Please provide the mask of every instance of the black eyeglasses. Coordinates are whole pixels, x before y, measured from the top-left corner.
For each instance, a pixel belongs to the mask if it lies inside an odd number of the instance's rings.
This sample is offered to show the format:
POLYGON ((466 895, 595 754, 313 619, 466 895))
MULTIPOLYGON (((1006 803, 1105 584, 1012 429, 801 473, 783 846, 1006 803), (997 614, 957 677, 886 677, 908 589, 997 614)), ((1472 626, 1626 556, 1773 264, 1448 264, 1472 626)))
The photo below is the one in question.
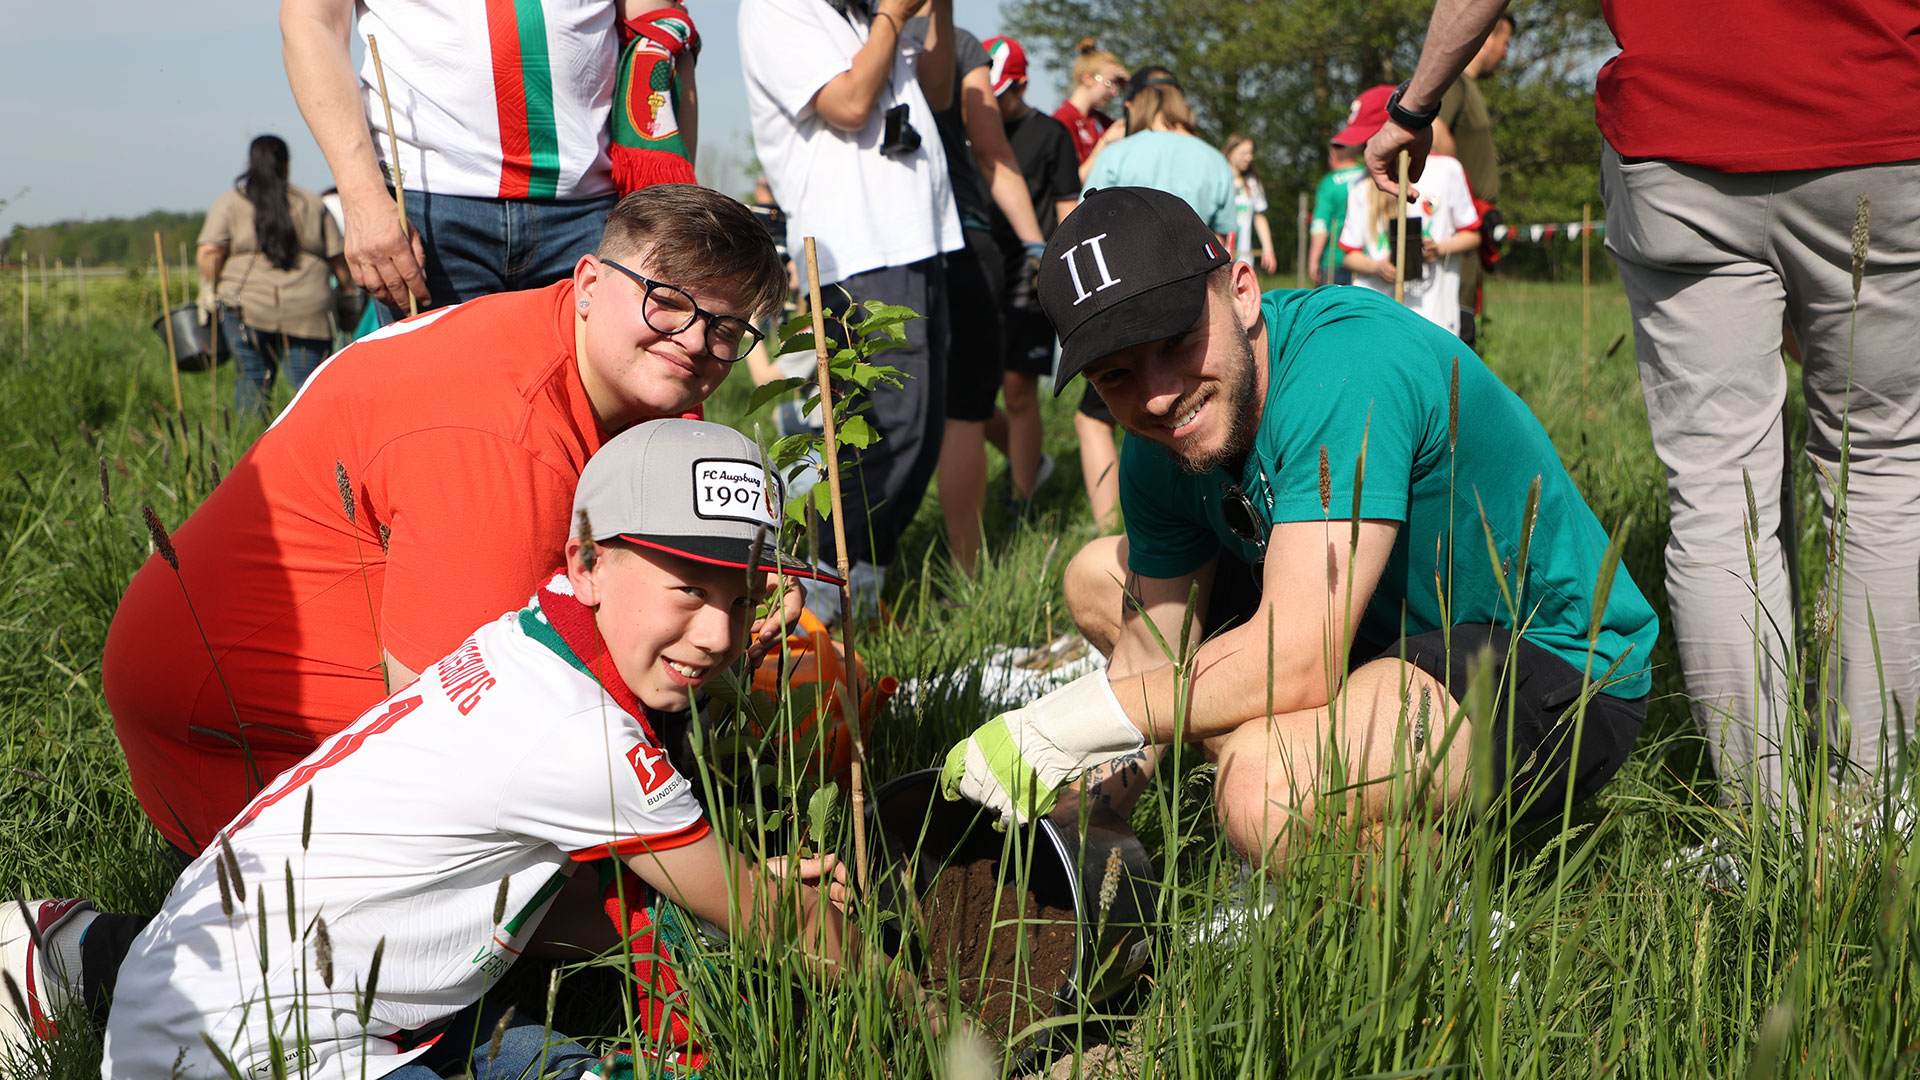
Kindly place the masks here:
POLYGON ((1269 540, 1269 527, 1256 509, 1250 496, 1239 484, 1223 483, 1221 508, 1222 518, 1228 529, 1236 538, 1253 546, 1258 553, 1255 563, 1256 568, 1264 560, 1269 540))
POLYGON ((700 308, 689 294, 678 287, 650 279, 614 261, 602 258, 601 263, 618 271, 645 288, 642 316, 653 330, 666 335, 676 335, 703 318, 707 321, 703 342, 706 350, 714 359, 732 364, 751 352, 763 336, 747 320, 734 316, 717 314, 700 308))

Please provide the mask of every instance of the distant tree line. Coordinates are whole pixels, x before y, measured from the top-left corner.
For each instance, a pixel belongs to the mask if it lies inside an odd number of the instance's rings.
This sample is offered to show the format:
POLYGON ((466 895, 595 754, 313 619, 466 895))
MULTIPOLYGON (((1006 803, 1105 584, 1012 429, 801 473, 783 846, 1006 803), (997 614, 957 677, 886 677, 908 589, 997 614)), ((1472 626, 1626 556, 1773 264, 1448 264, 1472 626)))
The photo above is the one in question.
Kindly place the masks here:
MULTIPOLYGON (((1352 98, 1369 86, 1400 81, 1412 73, 1432 7, 1431 0, 1262 0, 1256 3, 1195 3, 1172 0, 1011 0, 1005 12, 1011 32, 1031 48, 1050 53, 1057 71, 1070 69, 1077 40, 1089 36, 1132 68, 1158 63, 1175 70, 1199 119, 1203 136, 1218 145, 1230 132, 1245 132, 1255 140, 1257 169, 1270 198, 1269 216, 1284 264, 1292 247, 1297 192, 1311 192, 1325 170, 1327 141, 1345 120, 1352 98)), ((1596 0, 1522 0, 1511 7, 1520 29, 1498 74, 1481 83, 1495 120, 1503 167, 1502 208, 1509 223, 1578 221, 1583 203, 1596 203, 1600 136, 1593 122, 1592 83, 1599 59, 1614 46, 1596 0)))
POLYGON ((181 243, 188 244, 189 258, 205 217, 205 211, 181 212, 153 211, 137 218, 106 218, 89 221, 66 221, 40 226, 15 225, 7 236, 0 240, 0 260, 16 263, 24 258, 37 265, 41 260, 70 266, 80 260, 91 266, 112 264, 127 265, 150 264, 153 258, 153 234, 158 229, 169 265, 177 263, 181 243))

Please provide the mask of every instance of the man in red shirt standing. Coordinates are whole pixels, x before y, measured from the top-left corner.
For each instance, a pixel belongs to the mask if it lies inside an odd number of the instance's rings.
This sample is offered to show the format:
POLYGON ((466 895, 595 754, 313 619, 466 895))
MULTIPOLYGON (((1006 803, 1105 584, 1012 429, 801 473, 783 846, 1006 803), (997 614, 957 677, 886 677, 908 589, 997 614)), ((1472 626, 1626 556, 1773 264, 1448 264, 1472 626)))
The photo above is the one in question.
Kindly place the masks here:
POLYGON ((1633 311, 1641 378, 1657 451, 1668 468, 1672 520, 1667 582, 1688 692, 1722 778, 1746 798, 1792 803, 1805 777, 1784 776, 1782 768, 1810 756, 1815 736, 1790 749, 1789 702, 1815 673, 1792 662, 1795 618, 1786 562, 1778 538, 1788 370, 1781 358, 1783 321, 1799 341, 1809 426, 1806 446, 1842 560, 1817 602, 1829 619, 1839 663, 1839 696, 1852 728, 1828 733, 1851 765, 1845 780, 1873 779, 1892 759, 1920 695, 1920 337, 1920 115, 1892 103, 1920 100, 1920 42, 1912 5, 1902 0, 1839 0, 1813 5, 1712 0, 1680 7, 1646 0, 1610 0, 1602 6, 1623 50, 1599 74, 1595 109, 1603 134, 1602 189, 1612 250, 1633 311), (1857 217, 1869 227, 1864 262, 1853 243, 1857 217), (1748 482, 1759 516, 1747 521, 1748 482), (1748 529, 1759 581, 1748 566, 1748 529))
MULTIPOLYGON (((1822 4, 1603 0, 1602 10, 1622 49, 1598 74, 1595 114, 1605 138, 1601 176, 1608 240, 1634 315, 1637 359, 1656 448, 1667 467, 1672 514, 1666 578, 1688 695, 1733 799, 1794 806, 1809 777, 1784 768, 1809 756, 1817 735, 1791 730, 1789 703, 1832 646, 1845 725, 1825 702, 1813 705, 1850 782, 1882 775, 1920 702, 1920 362, 1920 115, 1902 104, 1920 99, 1920 40, 1911 5, 1900 0, 1837 0, 1822 4), (1839 558, 1817 601, 1816 645, 1805 665, 1793 663, 1795 614, 1786 562, 1777 534, 1785 447, 1783 323, 1799 342, 1812 462, 1839 558)), ((1400 95, 1401 114, 1368 145, 1368 165, 1383 189, 1397 149, 1424 156, 1422 123, 1505 5, 1504 0, 1440 0, 1417 73, 1400 95)))

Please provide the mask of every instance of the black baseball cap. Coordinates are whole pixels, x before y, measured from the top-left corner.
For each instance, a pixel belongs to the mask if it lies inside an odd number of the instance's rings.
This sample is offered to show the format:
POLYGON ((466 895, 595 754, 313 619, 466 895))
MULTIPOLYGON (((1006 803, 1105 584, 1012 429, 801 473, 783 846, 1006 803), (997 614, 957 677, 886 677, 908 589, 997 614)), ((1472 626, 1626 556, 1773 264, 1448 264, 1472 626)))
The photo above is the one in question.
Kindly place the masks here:
POLYGON ((1177 90, 1183 90, 1174 72, 1164 66, 1148 65, 1133 72, 1129 78, 1128 89, 1124 99, 1130 101, 1139 89, 1149 86, 1169 86, 1177 90))
POLYGON ((1057 227, 1047 245, 1038 280, 1039 302, 1060 336, 1062 352, 1054 378, 1055 394, 1088 366, 1123 349, 1175 335, 1191 326, 1205 309, 1208 273, 1231 260, 1220 240, 1183 199, 1169 193, 1141 186, 1090 190, 1077 208, 1057 227))

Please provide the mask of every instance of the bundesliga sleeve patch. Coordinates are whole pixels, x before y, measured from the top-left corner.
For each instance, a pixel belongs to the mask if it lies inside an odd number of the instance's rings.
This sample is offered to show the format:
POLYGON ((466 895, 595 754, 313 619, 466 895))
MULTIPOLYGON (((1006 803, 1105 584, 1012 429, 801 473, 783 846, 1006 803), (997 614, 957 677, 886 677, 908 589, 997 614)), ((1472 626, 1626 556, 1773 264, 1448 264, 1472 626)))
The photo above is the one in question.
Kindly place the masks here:
POLYGON ((649 810, 655 810, 683 794, 691 787, 690 781, 676 770, 670 762, 664 749, 638 742, 628 750, 625 756, 633 770, 640 791, 642 805, 649 810))

